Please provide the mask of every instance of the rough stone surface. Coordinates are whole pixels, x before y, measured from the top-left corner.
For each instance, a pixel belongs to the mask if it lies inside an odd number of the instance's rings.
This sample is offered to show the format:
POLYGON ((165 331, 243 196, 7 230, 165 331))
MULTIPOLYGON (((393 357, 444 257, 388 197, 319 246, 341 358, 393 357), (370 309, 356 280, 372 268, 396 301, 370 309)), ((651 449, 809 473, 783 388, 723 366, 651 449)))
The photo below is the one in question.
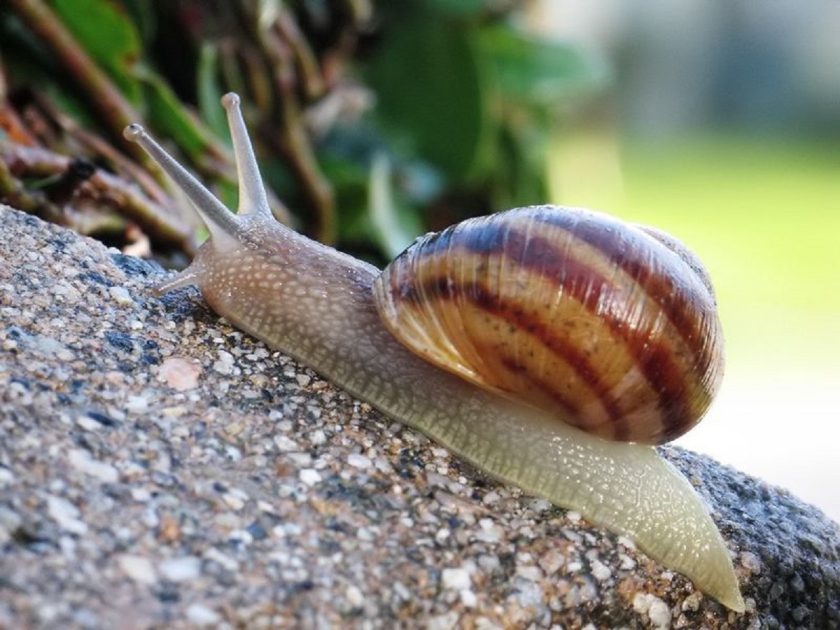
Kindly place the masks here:
POLYGON ((651 561, 627 540, 590 525, 581 517, 488 479, 419 434, 385 418, 302 367, 234 329, 207 310, 197 292, 188 289, 159 299, 150 290, 161 269, 22 214, 0 209, 0 627, 325 627, 330 626, 531 627, 818 628, 840 627, 840 532, 836 524, 786 493, 690 452, 664 447, 663 454, 682 470, 708 501, 731 548, 749 611, 737 616, 699 593, 689 581, 651 561))

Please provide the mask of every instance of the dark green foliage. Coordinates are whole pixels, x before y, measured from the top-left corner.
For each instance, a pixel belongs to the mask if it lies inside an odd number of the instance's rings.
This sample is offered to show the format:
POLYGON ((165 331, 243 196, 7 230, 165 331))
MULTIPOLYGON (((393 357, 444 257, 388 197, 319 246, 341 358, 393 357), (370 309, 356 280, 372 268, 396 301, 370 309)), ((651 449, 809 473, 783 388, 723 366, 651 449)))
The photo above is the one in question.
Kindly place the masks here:
MULTIPOLYGON (((592 91, 604 81, 604 69, 579 51, 560 42, 534 39, 517 27, 517 13, 528 9, 526 4, 485 0, 412 0, 371 4, 363 0, 200 2, 196 0, 12 0, 0 10, 0 59, 7 83, 3 111, 17 113, 33 106, 80 124, 146 168, 143 159, 122 143, 118 132, 127 119, 140 118, 228 201, 234 196, 225 120, 217 99, 228 90, 240 91, 267 181, 303 228, 380 261, 391 257, 421 232, 437 224, 512 206, 545 201, 546 146, 570 101, 592 91), (43 26, 67 29, 74 47, 88 56, 87 64, 72 69, 57 51, 56 32, 44 32, 43 26)), ((65 129, 58 137, 32 132, 36 142, 64 156, 78 148, 65 129)), ((130 180, 135 178, 110 154, 85 147, 86 157, 130 180)), ((142 218, 128 217, 151 235, 153 245, 165 240, 142 218)), ((144 191, 154 203, 170 204, 146 185, 144 191)))

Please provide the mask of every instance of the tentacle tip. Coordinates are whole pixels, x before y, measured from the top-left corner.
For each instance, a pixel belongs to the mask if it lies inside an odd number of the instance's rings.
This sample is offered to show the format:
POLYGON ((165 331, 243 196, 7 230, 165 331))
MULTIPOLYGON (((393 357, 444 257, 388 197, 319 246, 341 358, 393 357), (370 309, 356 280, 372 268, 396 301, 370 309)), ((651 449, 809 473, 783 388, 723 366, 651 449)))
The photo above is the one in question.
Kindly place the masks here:
POLYGON ((133 123, 126 126, 123 131, 123 135, 125 139, 130 141, 135 142, 141 137, 145 134, 145 130, 142 125, 137 123, 133 123))
POLYGON ((230 92, 221 97, 221 103, 224 108, 228 110, 235 108, 239 106, 240 100, 239 96, 234 92, 230 92))

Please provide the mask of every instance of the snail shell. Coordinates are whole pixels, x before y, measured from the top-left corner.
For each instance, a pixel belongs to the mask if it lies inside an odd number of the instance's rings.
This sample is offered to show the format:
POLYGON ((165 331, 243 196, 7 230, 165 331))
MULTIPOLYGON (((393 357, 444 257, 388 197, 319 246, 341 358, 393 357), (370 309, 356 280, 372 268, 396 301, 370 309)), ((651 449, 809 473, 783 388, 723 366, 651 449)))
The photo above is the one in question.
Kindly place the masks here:
POLYGON ((694 426, 706 411, 720 384, 723 366, 723 340, 712 289, 701 263, 680 243, 666 234, 589 211, 538 205, 465 221, 441 232, 421 237, 385 269, 374 285, 376 305, 383 323, 396 338, 421 357, 478 385, 541 407, 565 422, 606 439, 656 444, 674 439, 694 426))

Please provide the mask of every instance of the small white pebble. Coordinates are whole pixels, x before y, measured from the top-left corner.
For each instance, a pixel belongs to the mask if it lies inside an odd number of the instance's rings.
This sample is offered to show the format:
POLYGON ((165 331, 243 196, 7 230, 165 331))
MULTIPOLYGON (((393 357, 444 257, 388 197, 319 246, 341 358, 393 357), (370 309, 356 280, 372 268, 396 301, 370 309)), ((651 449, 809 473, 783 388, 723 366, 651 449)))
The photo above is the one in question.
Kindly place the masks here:
POLYGON ((363 595, 361 591, 357 586, 352 585, 347 588, 345 595, 348 602, 352 607, 356 608, 360 608, 364 603, 364 599, 363 595))
POLYGON ((216 625, 220 620, 219 614, 207 607, 201 604, 191 604, 186 611, 186 615, 190 622, 198 626, 216 625))
POLYGON ((320 429, 316 429, 309 434, 309 440, 311 444, 316 446, 321 445, 325 443, 327 439, 324 431, 320 429))
POLYGON ((451 568, 443 569, 442 574, 442 584, 444 589, 459 590, 465 590, 471 587, 470 573, 467 569, 462 567, 460 568, 451 568))
POLYGON ((157 580, 155 570, 153 564, 148 558, 141 556, 125 554, 120 556, 117 561, 122 572, 128 577, 134 581, 143 584, 154 584, 157 580))
POLYGON ((618 543, 628 549, 635 550, 636 548, 635 543, 629 538, 625 536, 619 536, 617 540, 618 543))
POLYGON ((440 615, 428 618, 425 622, 425 626, 426 630, 450 630, 457 627, 460 615, 458 611, 453 610, 440 615))
POLYGON ((76 418, 76 424, 87 431, 94 432, 102 429, 103 425, 92 418, 86 415, 82 415, 76 418))
POLYGON ((0 487, 2 487, 11 484, 15 478, 13 473, 8 469, 0 466, 0 487))
POLYGON ((282 434, 280 435, 275 435, 273 439, 276 448, 281 452, 294 452, 300 450, 300 446, 293 440, 287 436, 282 434))
POLYGON ((309 468, 312 464, 312 456, 307 452, 292 452, 287 455, 287 459, 291 462, 298 466, 304 468, 309 468))
POLYGON ((538 498, 532 498, 527 500, 528 506, 533 510, 537 512, 545 512, 552 508, 552 504, 548 501, 544 499, 538 498))
POLYGON ((670 627, 671 617, 671 611, 665 602, 658 598, 654 597, 650 604, 648 611, 648 616, 652 624, 658 628, 666 628, 670 627))
POLYGON ((200 575, 201 569, 201 564, 200 559, 194 556, 183 556, 166 560, 161 563, 158 568, 163 577, 174 582, 182 582, 195 579, 200 575))
POLYGON ((147 411, 148 407, 148 398, 145 396, 129 396, 125 405, 126 411, 140 413, 147 411))
POLYGON ((147 488, 141 487, 136 487, 131 489, 131 495, 133 500, 142 503, 149 501, 151 497, 151 493, 147 488))
POLYGON ((228 537, 228 542, 230 543, 242 545, 247 546, 253 543, 253 536, 247 530, 241 529, 231 531, 228 537))
POLYGON ((620 558, 621 562, 620 567, 623 570, 631 570, 635 568, 636 562, 630 557, 624 554, 620 554, 620 558))
POLYGON ((347 461, 350 466, 361 469, 368 469, 371 465, 371 461, 368 457, 355 453, 351 453, 348 457, 347 461))
POLYGON ((297 374, 296 379, 300 387, 304 387, 308 386, 311 380, 309 376, 305 374, 297 374))
POLYGON ((461 602, 465 607, 470 608, 474 608, 477 603, 477 598, 475 594, 472 590, 468 589, 464 589, 459 592, 461 602))
POLYGON ((203 554, 203 559, 210 561, 214 561, 229 571, 236 571, 239 567, 239 563, 233 558, 227 555, 215 548, 211 547, 206 550, 203 554))
POLYGON ((88 451, 80 449, 73 449, 68 454, 68 461, 72 467, 87 475, 94 477, 106 483, 115 483, 119 478, 119 474, 116 468, 109 464, 93 459, 88 451))
POLYGON ((213 369, 218 373, 224 375, 229 375, 233 373, 233 371, 235 360, 232 354, 223 350, 219 350, 218 354, 219 358, 213 365, 213 369))
POLYGON ((475 535, 476 540, 489 543, 495 543, 499 541, 504 534, 504 530, 493 521, 493 519, 487 518, 479 519, 479 530, 475 535))
POLYGON ((643 593, 638 593, 634 596, 633 603, 633 607, 635 612, 643 614, 649 610, 650 604, 650 598, 653 597, 649 594, 643 593))
POLYGON ((633 607, 636 612, 642 614, 647 614, 652 624, 658 628, 666 628, 670 626, 671 616, 670 609, 664 601, 654 595, 642 593, 638 593, 634 598, 633 603, 633 607))
POLYGON ((307 468, 300 471, 299 476, 300 480, 304 483, 310 486, 314 485, 322 480, 320 473, 316 470, 311 468, 307 468))
POLYGON ((108 289, 111 298, 118 304, 124 306, 133 305, 133 300, 128 291, 123 287, 117 286, 113 286, 108 289))
POLYGON ((567 513, 567 519, 572 522, 576 522, 580 521, 582 517, 580 513, 575 511, 570 511, 568 512, 567 513))
POLYGON ((611 570, 605 565, 601 562, 595 559, 591 564, 592 571, 592 575, 599 581, 604 581, 608 579, 612 576, 611 570))
POLYGON ((55 520, 61 529, 81 536, 87 532, 87 525, 79 519, 80 513, 76 506, 65 499, 51 495, 47 497, 47 510, 50 517, 55 520))
POLYGON ((516 575, 524 579, 532 582, 536 582, 542 579, 543 575, 539 567, 531 565, 521 566, 522 565, 516 567, 516 575))
POLYGON ((221 496, 226 505, 235 511, 239 511, 243 508, 245 504, 245 500, 241 499, 243 498, 234 493, 226 493, 221 496))

